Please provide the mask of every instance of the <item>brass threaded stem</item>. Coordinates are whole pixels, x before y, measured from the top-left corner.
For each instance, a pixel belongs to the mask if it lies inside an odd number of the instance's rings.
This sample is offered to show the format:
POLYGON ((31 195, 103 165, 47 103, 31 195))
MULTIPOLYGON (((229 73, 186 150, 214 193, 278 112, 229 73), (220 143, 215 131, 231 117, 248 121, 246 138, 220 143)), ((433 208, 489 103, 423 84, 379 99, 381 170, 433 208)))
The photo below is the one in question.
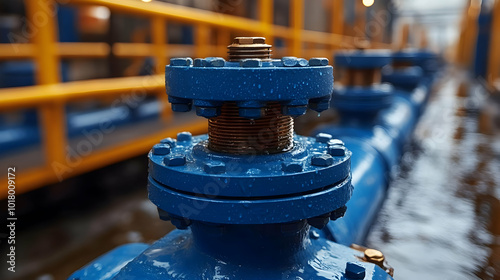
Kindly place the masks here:
POLYGON ((244 59, 253 59, 271 60, 271 48, 272 46, 265 43, 265 38, 261 37, 236 37, 231 45, 228 46, 228 55, 229 61, 240 61, 244 59))
POLYGON ((281 114, 281 105, 276 102, 270 102, 263 109, 263 113, 262 117, 255 119, 248 119, 239 116, 239 110, 235 102, 225 102, 222 107, 220 116, 208 119, 208 134, 209 138, 208 143, 208 148, 214 151, 226 153, 242 155, 247 154, 272 154, 287 151, 293 147, 293 121, 292 117, 281 114))

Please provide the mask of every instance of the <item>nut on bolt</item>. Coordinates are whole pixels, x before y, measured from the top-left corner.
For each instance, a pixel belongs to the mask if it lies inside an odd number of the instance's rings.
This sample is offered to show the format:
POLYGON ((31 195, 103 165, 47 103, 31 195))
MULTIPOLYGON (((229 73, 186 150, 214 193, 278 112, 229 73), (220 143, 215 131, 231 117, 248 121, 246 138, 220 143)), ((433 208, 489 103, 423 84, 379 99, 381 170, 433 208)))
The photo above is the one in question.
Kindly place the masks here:
POLYGON ((307 219, 308 224, 318 229, 323 229, 329 221, 330 215, 330 213, 325 213, 327 214, 319 215, 321 216, 314 217, 307 219))
POLYGON ((174 58, 170 59, 170 65, 173 66, 190 66, 194 63, 193 62, 192 58, 186 57, 184 58, 174 58))
POLYGON ((385 258, 382 252, 378 250, 374 249, 366 249, 364 252, 364 257, 366 261, 376 264, 379 266, 383 267, 385 258))
POLYGON ((207 118, 211 118, 216 117, 220 115, 220 107, 208 107, 196 106, 196 114, 199 116, 207 118))
POLYGON ((167 212, 162 209, 158 207, 157 210, 158 210, 159 218, 164 221, 170 221, 171 219, 170 215, 167 213, 169 212, 167 212))
POLYGON ((333 157, 328 154, 322 154, 318 155, 314 155, 311 159, 311 164, 315 166, 324 167, 331 166, 333 163, 333 157))
POLYGON ((282 112, 285 116, 286 115, 294 117, 304 115, 307 111, 307 106, 290 106, 284 105, 286 106, 282 106, 282 112))
POLYGON ((180 142, 184 142, 191 141, 192 139, 192 134, 189 132, 181 132, 177 134, 177 141, 180 142))
POLYGON ((163 160, 164 164, 168 166, 181 166, 185 164, 186 162, 186 157, 182 155, 170 155, 172 156, 165 157, 163 160))
POLYGON ((186 218, 180 217, 176 215, 170 214, 169 213, 171 223, 178 229, 182 230, 186 229, 191 225, 192 221, 186 218))
POLYGON ((281 60, 283 64, 283 66, 288 67, 292 67, 298 65, 298 61, 297 57, 283 57, 281 60))
POLYGON ((168 144, 155 144, 152 149, 152 153, 155 155, 165 155, 169 154, 171 150, 171 146, 168 144))
POLYGON ((345 272, 345 276, 350 279, 364 279, 366 272, 364 267, 358 264, 351 262, 347 262, 345 272))
POLYGON ((261 67, 262 65, 262 61, 259 59, 244 59, 240 61, 240 66, 243 67, 261 67))
POLYGON ((328 148, 328 154, 330 154, 332 156, 345 156, 345 154, 346 148, 344 146, 340 145, 329 145, 328 148))
POLYGON ((245 45, 246 44, 265 44, 265 37, 236 37, 233 42, 237 44, 245 45))
POLYGON ((309 66, 324 66, 328 65, 329 61, 327 58, 321 58, 315 57, 317 58, 313 58, 309 59, 309 66))
POLYGON ((283 163, 282 166, 282 171, 289 173, 300 172, 303 170, 302 164, 301 164, 297 162, 293 162, 289 163, 283 163))
POLYGON ((344 216, 345 213, 347 209, 347 205, 346 207, 345 205, 337 209, 332 212, 331 212, 330 216, 330 220, 334 221, 344 216))
POLYGON ((219 57, 209 57, 205 59, 206 64, 203 66, 208 67, 224 67, 225 63, 225 61, 223 58, 219 57))
POLYGON ((168 137, 169 138, 165 138, 160 141, 161 144, 167 144, 171 146, 169 147, 173 147, 172 148, 176 146, 176 139, 175 139, 168 137))
POLYGON ((326 143, 330 141, 333 137, 332 135, 325 133, 318 133, 315 138, 316 138, 316 141, 322 143, 326 143))

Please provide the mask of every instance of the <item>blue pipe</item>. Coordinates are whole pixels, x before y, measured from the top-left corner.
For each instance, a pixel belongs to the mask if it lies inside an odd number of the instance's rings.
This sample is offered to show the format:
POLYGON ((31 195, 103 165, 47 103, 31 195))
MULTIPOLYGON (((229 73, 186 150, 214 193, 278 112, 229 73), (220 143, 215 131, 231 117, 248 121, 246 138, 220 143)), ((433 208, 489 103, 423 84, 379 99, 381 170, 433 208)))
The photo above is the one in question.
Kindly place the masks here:
MULTIPOLYGON (((430 66, 427 74, 419 65, 396 70, 386 65, 382 72, 384 81, 392 83, 391 98, 389 105, 378 100, 370 100, 376 110, 366 111, 366 100, 370 95, 361 96, 357 93, 363 90, 377 94, 373 87, 363 89, 351 87, 343 88, 335 87, 331 106, 336 108, 340 115, 340 121, 336 124, 328 124, 317 128, 313 133, 325 133, 344 141, 347 148, 353 152, 351 163, 354 190, 350 201, 346 204, 347 210, 343 218, 329 222, 323 231, 325 236, 338 243, 348 246, 352 244, 363 244, 369 231, 371 225, 375 219, 385 199, 392 170, 396 168, 415 127, 428 98, 430 85, 434 69, 430 66)), ((342 59, 336 61, 339 67, 359 67, 355 60, 348 60, 350 54, 339 54, 342 59)), ((374 60, 371 54, 366 54, 363 62, 365 68, 382 66, 380 57, 374 60)), ((412 58, 414 63, 421 62, 406 52, 403 59, 412 58)), ((357 52, 354 56, 359 57, 365 54, 357 52)), ((395 58, 403 55, 396 53, 395 58)))

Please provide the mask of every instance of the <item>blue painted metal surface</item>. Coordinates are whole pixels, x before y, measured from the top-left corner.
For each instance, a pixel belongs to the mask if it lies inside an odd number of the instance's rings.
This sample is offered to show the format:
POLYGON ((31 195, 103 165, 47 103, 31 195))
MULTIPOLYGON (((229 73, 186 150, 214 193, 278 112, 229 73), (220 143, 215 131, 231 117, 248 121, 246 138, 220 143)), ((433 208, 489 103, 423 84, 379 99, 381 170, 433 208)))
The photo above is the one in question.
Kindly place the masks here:
POLYGON ((353 69, 373 69, 380 68, 391 63, 392 57, 390 51, 386 50, 372 50, 368 52, 361 50, 357 50, 355 51, 347 51, 339 52, 334 58, 336 68, 337 67, 345 67, 353 69))
POLYGON ((223 228, 227 231, 219 235, 222 229, 208 225, 193 225, 191 230, 175 230, 155 243, 122 268, 122 263, 113 259, 121 257, 118 252, 112 251, 72 275, 68 279, 91 279, 95 280, 122 279, 308 279, 336 279, 340 280, 363 279, 386 280, 393 279, 377 265, 360 261, 363 253, 321 238, 316 229, 309 230, 307 225, 303 223, 298 233, 288 234, 272 234, 283 230, 276 226, 270 226, 267 230, 258 226, 230 226, 223 228), (352 275, 359 265, 361 273, 352 275), (346 273, 351 273, 351 277, 346 277, 346 273), (258 239, 253 238, 257 235, 258 239))
MULTIPOLYGON (((112 251, 69 277, 81 279, 156 279, 392 279, 382 268, 363 261, 363 253, 327 240, 322 230, 329 220, 341 218, 352 192, 350 169, 351 153, 342 142, 326 134, 318 134, 315 138, 294 136, 294 146, 291 150, 275 154, 249 155, 238 155, 215 152, 207 148, 207 135, 193 137, 189 132, 178 133, 177 139, 166 138, 153 147, 149 155, 150 163, 148 189, 150 200, 158 206, 160 218, 171 221, 178 229, 170 233, 127 263, 112 261, 117 253, 112 251), (96 271, 96 266, 104 269, 96 271), (107 278, 100 275, 112 275, 107 278)), ((236 101, 241 117, 248 117, 242 109, 262 106, 268 101, 279 102, 284 106, 309 106, 319 111, 327 109, 333 84, 332 67, 324 65, 325 59, 303 60, 289 57, 278 61, 245 60, 240 63, 229 63, 217 58, 193 61, 185 58, 172 60, 166 71, 167 89, 170 100, 178 111, 188 110, 191 104, 201 107, 216 107, 225 101, 236 101), (241 84, 249 84, 250 90, 241 84)), ((384 174, 375 169, 371 175, 384 174)), ((370 158, 374 163, 381 158, 370 158)))
MULTIPOLYGON (((347 204, 347 210, 343 218, 328 223, 322 234, 327 238, 344 245, 363 244, 371 226, 385 198, 388 185, 392 170, 396 168, 404 149, 404 145, 408 142, 429 94, 429 81, 426 77, 426 73, 421 66, 425 64, 431 55, 422 52, 416 53, 404 52, 394 54, 394 61, 410 62, 419 66, 412 66, 408 68, 395 70, 386 67, 383 72, 385 75, 384 80, 393 83, 394 88, 390 88, 390 97, 384 107, 379 103, 374 106, 375 110, 365 110, 370 101, 370 91, 375 87, 351 87, 335 88, 332 100, 332 106, 336 108, 340 115, 340 119, 337 124, 320 126, 314 133, 327 133, 345 142, 345 146, 354 153, 351 160, 352 179, 354 190, 351 199, 347 204), (348 100, 348 108, 343 104, 344 100, 348 100), (366 92, 364 96, 358 95, 360 91, 366 92), (337 100, 343 101, 338 104, 337 100)), ((369 65, 371 57, 367 54, 365 63, 369 65)), ((347 62, 348 54, 340 54, 347 62)), ((343 63, 343 67, 350 67, 349 63, 343 63)), ((433 73, 433 68, 429 67, 429 73, 433 73)), ((375 95, 379 95, 378 91, 373 91, 375 95)), ((378 68, 382 65, 374 63, 378 68)))
POLYGON ((292 57, 285 57, 280 60, 264 61, 257 59, 246 59, 240 62, 228 62, 218 56, 204 59, 179 58, 172 60, 172 64, 166 67, 166 85, 173 111, 185 112, 191 110, 192 105, 196 106, 198 115, 206 117, 213 117, 219 114, 222 102, 229 101, 236 101, 242 117, 249 117, 244 109, 261 108, 269 101, 278 101, 284 106, 283 110, 285 114, 296 116, 305 114, 307 107, 319 112, 328 109, 333 83, 325 81, 334 74, 331 66, 327 66, 329 60, 314 58, 308 60, 292 57), (292 110, 298 107, 304 110, 292 110), (214 108, 209 112, 207 108, 214 108))

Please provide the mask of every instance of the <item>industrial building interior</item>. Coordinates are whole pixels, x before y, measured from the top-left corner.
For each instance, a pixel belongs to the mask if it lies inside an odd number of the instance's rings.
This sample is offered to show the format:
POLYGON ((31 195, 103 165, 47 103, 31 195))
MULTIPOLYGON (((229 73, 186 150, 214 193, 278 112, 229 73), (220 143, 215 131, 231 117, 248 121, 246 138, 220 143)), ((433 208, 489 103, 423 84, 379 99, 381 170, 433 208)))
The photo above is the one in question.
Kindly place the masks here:
POLYGON ((5 225, 0 230, 0 279, 70 280, 99 279, 346 279, 457 279, 500 279, 500 0, 131 0, 0 0, 0 218, 5 225))

